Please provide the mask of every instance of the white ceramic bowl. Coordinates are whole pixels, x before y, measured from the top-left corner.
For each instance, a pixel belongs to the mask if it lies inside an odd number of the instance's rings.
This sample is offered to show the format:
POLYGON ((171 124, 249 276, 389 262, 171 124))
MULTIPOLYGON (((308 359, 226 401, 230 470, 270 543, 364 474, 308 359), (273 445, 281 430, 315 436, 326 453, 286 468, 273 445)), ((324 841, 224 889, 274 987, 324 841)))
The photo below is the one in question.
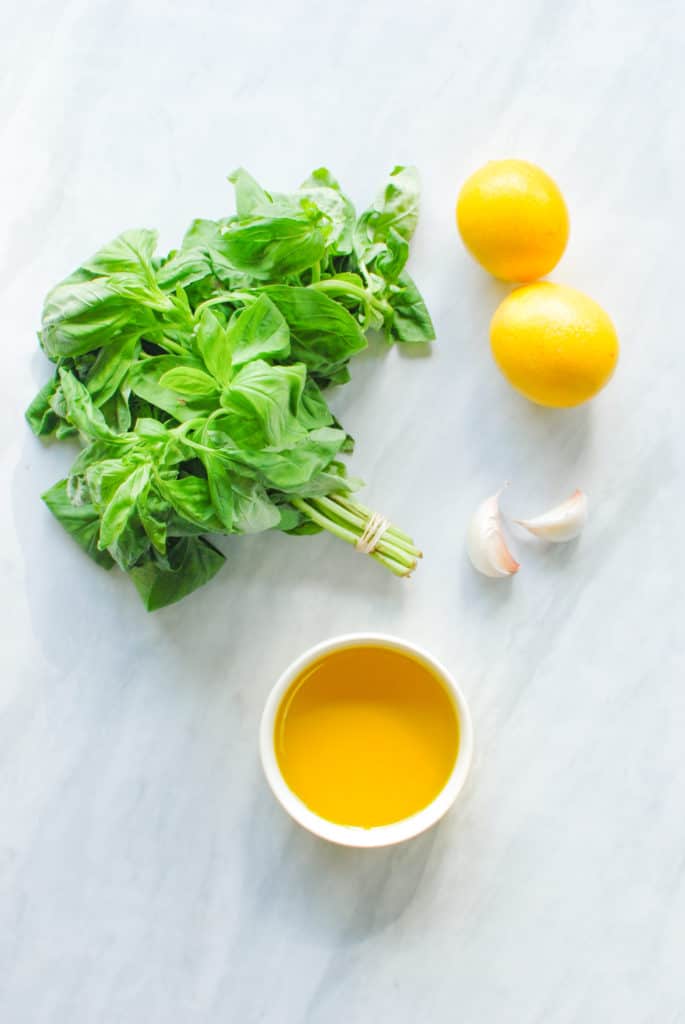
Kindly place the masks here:
POLYGON ((339 636, 323 642, 307 650, 286 669, 275 684, 266 702, 260 725, 260 751, 262 764, 270 787, 279 802, 295 821, 315 835, 341 845, 367 848, 387 846, 407 840, 420 834, 440 820, 452 805, 463 786, 472 760, 473 732, 469 711, 464 697, 452 676, 436 659, 416 645, 392 636, 374 633, 358 633, 339 636), (452 701, 459 721, 460 738, 458 754, 452 771, 445 785, 435 799, 418 813, 394 823, 370 828, 345 826, 328 821, 311 811, 287 785, 281 773, 275 753, 274 736, 275 719, 282 700, 291 683, 309 664, 329 652, 362 644, 370 644, 403 652, 424 663, 440 680, 452 701))

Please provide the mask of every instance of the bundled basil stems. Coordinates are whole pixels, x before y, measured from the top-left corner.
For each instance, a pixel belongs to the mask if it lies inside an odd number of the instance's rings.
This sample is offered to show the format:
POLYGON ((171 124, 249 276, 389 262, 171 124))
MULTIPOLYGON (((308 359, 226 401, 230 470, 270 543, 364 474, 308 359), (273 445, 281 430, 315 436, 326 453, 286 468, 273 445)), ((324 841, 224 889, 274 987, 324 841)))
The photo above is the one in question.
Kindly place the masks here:
MULTIPOLYGON (((382 330, 389 342, 425 342, 434 338, 430 317, 414 283, 404 269, 418 213, 418 185, 414 169, 396 167, 375 204, 357 218, 353 206, 327 169, 316 170, 294 194, 268 194, 242 169, 230 176, 236 192, 236 215, 219 221, 195 220, 179 248, 163 259, 155 257, 156 233, 145 229, 126 232, 104 247, 46 296, 39 343, 58 369, 28 408, 27 418, 36 435, 78 436, 84 445, 68 475, 43 496, 50 510, 87 553, 106 569, 116 563, 130 575, 149 611, 177 601, 213 577, 225 559, 206 537, 212 534, 246 534, 275 529, 298 535, 326 530, 352 544, 359 543, 372 514, 350 497, 358 482, 348 477, 339 456, 352 450, 352 441, 329 410, 323 391, 349 381, 348 359, 366 346, 365 331, 382 330)), ((420 554, 407 534, 390 525, 371 556, 397 575, 408 575, 420 554)))

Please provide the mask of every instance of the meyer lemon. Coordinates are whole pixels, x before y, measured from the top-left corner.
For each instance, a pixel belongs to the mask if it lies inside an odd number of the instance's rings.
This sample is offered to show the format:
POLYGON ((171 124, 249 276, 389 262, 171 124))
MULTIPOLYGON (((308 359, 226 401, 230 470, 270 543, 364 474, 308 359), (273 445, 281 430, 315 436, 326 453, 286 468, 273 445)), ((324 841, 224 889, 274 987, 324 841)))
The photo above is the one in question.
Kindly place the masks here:
POLYGON ((464 244, 474 258, 495 277, 512 282, 532 281, 549 273, 557 264, 565 250, 569 233, 569 218, 564 198, 554 181, 538 166, 522 160, 507 159, 487 163, 468 178, 462 188, 457 201, 457 224, 464 244))
POLYGON ((501 304, 494 314, 489 331, 493 355, 500 369, 509 382, 530 400, 544 406, 565 407, 580 404, 593 396, 604 387, 612 375, 618 359, 619 343, 615 329, 607 313, 591 298, 572 288, 548 282, 541 282, 515 289, 501 304))

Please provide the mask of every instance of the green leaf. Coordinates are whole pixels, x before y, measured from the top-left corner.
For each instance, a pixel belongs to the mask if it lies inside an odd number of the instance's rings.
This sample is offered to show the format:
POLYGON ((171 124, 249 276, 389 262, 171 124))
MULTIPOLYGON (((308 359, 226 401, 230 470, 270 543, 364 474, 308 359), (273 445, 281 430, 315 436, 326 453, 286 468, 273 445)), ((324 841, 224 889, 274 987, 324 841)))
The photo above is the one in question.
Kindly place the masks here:
POLYGON ((311 172, 308 178, 301 184, 301 189, 324 187, 333 189, 341 193, 341 188, 337 180, 333 175, 328 168, 320 167, 311 172))
POLYGON ((237 461, 258 473, 263 483, 289 494, 297 493, 302 494, 311 492, 306 486, 319 474, 328 468, 335 457, 343 448, 346 441, 345 431, 327 427, 312 431, 294 447, 281 452, 263 451, 242 451, 231 456, 237 461))
POLYGON ((245 308, 228 327, 228 343, 234 369, 256 359, 283 359, 290 354, 290 332, 284 317, 267 295, 263 294, 255 301, 245 308))
POLYGON ((178 601, 211 580, 225 562, 224 556, 203 538, 189 537, 170 542, 167 557, 163 559, 152 552, 143 562, 131 569, 129 573, 147 610, 154 611, 178 601))
POLYGON ((174 290, 179 284, 185 287, 209 277, 214 273, 208 253, 200 247, 178 251, 157 270, 156 275, 158 286, 166 291, 174 290))
POLYGON ((154 547, 162 554, 166 553, 167 533, 167 522, 169 510, 169 505, 152 486, 140 495, 137 502, 137 512, 142 526, 148 538, 154 547))
POLYGON ((206 219, 197 219, 192 222, 185 235, 182 242, 180 252, 189 251, 200 249, 205 252, 213 247, 221 238, 221 228, 223 222, 206 219))
POLYGON ((224 284, 234 287, 249 286, 250 280, 248 276, 234 266, 222 250, 223 240, 223 229, 229 224, 235 221, 235 217, 219 221, 214 221, 202 219, 195 220, 187 231, 182 243, 181 252, 195 250, 195 258, 199 252, 204 253, 211 269, 211 274, 224 284))
POLYGON ((351 253, 353 249, 355 218, 354 206, 340 188, 339 184, 326 168, 319 168, 312 173, 299 189, 297 195, 306 197, 311 201, 324 213, 332 224, 327 246, 331 252, 342 255, 351 253))
POLYGON ((102 413, 108 426, 117 434, 125 434, 130 430, 132 419, 129 403, 130 391, 127 387, 118 391, 100 407, 102 413))
POLYGON ((100 549, 109 548, 121 535, 136 507, 136 503, 138 499, 148 485, 152 468, 148 465, 144 464, 132 469, 130 473, 119 485, 102 513, 99 544, 100 549))
POLYGON ((61 422, 57 427, 55 431, 55 437, 57 440, 61 440, 69 438, 76 437, 78 433, 74 427, 65 422, 61 422))
POLYGON ((179 478, 161 479, 156 483, 162 495, 174 508, 182 518, 201 527, 207 532, 221 532, 221 522, 214 512, 207 479, 191 475, 179 478))
MULTIPOLYGON (((113 457, 90 458, 84 474, 89 494, 93 504, 101 515, 119 486, 141 461, 132 453, 126 452, 121 455, 117 454, 113 457)), ((73 471, 70 477, 70 483, 74 476, 73 471)))
POLYGON ((158 234, 155 230, 135 229, 124 232, 101 248, 97 253, 82 265, 85 269, 96 276, 101 276, 123 272, 136 274, 149 267, 156 247, 158 234))
POLYGON ((308 378, 303 392, 298 417, 301 424, 308 430, 329 426, 334 423, 334 418, 319 387, 312 379, 308 378))
POLYGON ((42 495, 42 499, 55 517, 85 552, 103 568, 110 569, 115 562, 107 552, 99 550, 97 544, 100 526, 99 515, 91 503, 74 505, 69 498, 67 480, 61 480, 42 495))
POLYGON ((306 378, 306 368, 301 364, 286 366, 272 366, 262 360, 254 360, 241 368, 221 396, 221 403, 227 414, 218 420, 217 428, 225 430, 239 447, 255 449, 269 447, 277 449, 291 446, 297 443, 305 433, 305 429, 298 421, 299 406, 306 378))
POLYGON ((218 397, 218 390, 216 381, 202 370, 192 367, 179 366, 166 371, 160 378, 160 384, 162 388, 169 389, 176 392, 185 398, 190 399, 218 397))
POLYGON ((410 343, 421 343, 435 340, 435 333, 431 318, 426 306, 414 282, 407 273, 403 271, 399 280, 400 290, 393 293, 388 298, 393 310, 393 314, 388 333, 390 339, 410 343))
POLYGON ((248 272, 257 278, 269 279, 296 274, 310 267, 322 258, 326 249, 327 231, 322 224, 305 215, 298 217, 262 217, 227 224, 223 232, 218 250, 234 268, 248 272))
POLYGON ((276 528, 280 521, 281 515, 279 509, 269 498, 262 484, 246 476, 233 476, 233 529, 236 534, 254 534, 276 528))
POLYGON ((127 572, 143 558, 151 549, 148 537, 138 517, 133 515, 126 524, 121 534, 108 549, 120 569, 127 572))
POLYGON ((172 309, 172 301, 158 286, 156 280, 152 275, 122 272, 110 275, 107 279, 108 284, 112 291, 126 300, 154 310, 163 311, 168 311, 172 309))
POLYGON ((196 346, 207 368, 214 378, 223 386, 230 381, 232 374, 232 363, 231 350, 226 329, 212 310, 208 308, 202 312, 196 333, 196 346))
POLYGON ((208 453, 202 453, 202 461, 206 469, 209 493, 214 511, 222 526, 225 531, 231 532, 233 528, 233 498, 232 475, 229 464, 219 456, 208 453))
POLYGON ((266 287, 264 291, 281 312, 290 328, 291 340, 291 357, 304 363, 311 371, 323 376, 330 376, 343 367, 350 357, 366 347, 367 342, 359 325, 344 307, 324 293, 311 288, 276 285, 266 287))
POLYGON ((86 386, 96 405, 100 406, 114 394, 123 382, 135 358, 139 343, 140 331, 133 329, 124 331, 109 343, 106 348, 101 349, 93 366, 85 382, 86 386))
MULTIPOLYGON (((289 505, 279 504, 280 519, 276 529, 286 533, 295 534, 299 529, 303 522, 308 522, 313 524, 311 520, 306 520, 303 514, 298 510, 289 505)), ((317 532, 321 531, 322 527, 317 527, 317 532)))
POLYGON ((156 233, 147 231, 133 231, 125 233, 106 245, 80 268, 48 293, 43 309, 41 343, 48 356, 53 359, 77 355, 105 346, 123 327, 137 325, 142 329, 155 321, 150 308, 165 308, 165 299, 156 284, 151 259, 156 240, 156 233))
POLYGON ((53 409, 50 402, 59 385, 59 379, 57 374, 43 385, 30 404, 25 414, 26 419, 31 429, 36 436, 47 436, 53 433, 60 421, 58 416, 53 409))
POLYGON ((386 247, 376 258, 374 262, 374 270, 386 280, 392 282, 396 281, 400 275, 407 261, 409 253, 409 243, 392 226, 388 233, 386 247))
POLYGON ((385 186, 370 210, 367 227, 373 241, 385 241, 391 228, 408 241, 412 236, 418 223, 420 184, 416 168, 410 167, 396 166, 391 173, 385 186))
POLYGON ((168 413, 180 422, 195 418, 211 411, 216 407, 216 396, 208 397, 198 397, 186 400, 173 390, 161 384, 161 379, 168 371, 181 367, 193 367, 201 371, 202 367, 199 361, 187 356, 182 359, 176 356, 159 356, 142 360, 132 366, 129 376, 129 384, 134 394, 168 413))
POLYGON ((168 432, 166 426, 158 420, 146 417, 139 417, 136 422, 135 427, 135 433, 149 440, 165 440, 168 436, 168 432))
POLYGON ((236 213, 241 219, 266 213, 272 205, 272 201, 270 197, 255 180, 244 168, 239 167, 228 176, 228 180, 233 184, 235 193, 236 213))
MULTIPOLYGON (((371 207, 360 216, 354 229, 354 251, 361 269, 370 288, 376 292, 379 278, 392 283, 398 279, 406 263, 408 255, 408 243, 416 227, 419 208, 419 185, 418 176, 415 169, 398 166, 392 172, 384 189, 371 207)), ((373 321, 368 326, 381 326, 373 321)))
POLYGON ((44 304, 40 337, 41 344, 48 357, 54 360, 87 352, 106 345, 121 328, 132 323, 146 324, 152 315, 149 310, 137 310, 131 302, 117 293, 106 278, 73 282, 68 281, 58 285, 49 292, 44 304))
POLYGON ((108 440, 97 440, 82 449, 72 465, 69 475, 70 480, 82 476, 92 467, 99 463, 115 461, 122 465, 121 459, 132 452, 135 446, 135 441, 129 440, 125 443, 112 442, 109 438, 108 440))
POLYGON ((95 439, 117 441, 117 436, 107 424, 101 411, 96 408, 88 391, 68 370, 60 369, 59 373, 61 390, 65 403, 68 420, 78 429, 81 434, 88 438, 95 439))

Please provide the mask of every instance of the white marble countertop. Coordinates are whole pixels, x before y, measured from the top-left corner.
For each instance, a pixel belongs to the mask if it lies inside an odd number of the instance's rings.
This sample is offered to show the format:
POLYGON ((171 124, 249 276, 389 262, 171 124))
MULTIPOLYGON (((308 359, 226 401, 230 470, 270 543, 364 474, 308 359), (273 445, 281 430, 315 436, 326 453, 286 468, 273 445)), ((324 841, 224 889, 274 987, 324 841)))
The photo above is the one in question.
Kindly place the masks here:
POLYGON ((1 506, 2 672, 0 679, 0 1020, 5 1024, 519 1024, 668 1024, 685 1021, 685 742, 683 590, 683 396, 682 234, 685 214, 683 7, 675 1, 648 3, 435 0, 409 11, 386 0, 359 8, 294 0, 248 5, 24 0, 2 16, 3 384, 0 456, 7 498, 1 506), (211 585, 181 605, 146 617, 129 582, 90 564, 37 498, 69 462, 69 452, 42 446, 22 423, 23 408, 49 369, 34 343, 43 293, 86 255, 127 226, 158 226, 169 248, 193 216, 218 216, 230 207, 226 173, 242 163, 268 186, 287 189, 324 162, 362 205, 396 162, 416 162, 423 176, 424 205, 410 265, 435 317, 439 339, 430 358, 409 358, 401 351, 356 360, 353 381, 334 401, 359 443, 352 465, 369 483, 363 495, 419 538, 428 556, 411 583, 397 581, 332 538, 260 537, 227 544, 228 565, 211 585), (330 635, 359 628, 391 631, 424 644, 453 669, 472 705, 478 753, 466 793, 440 827, 400 849, 365 852, 333 848, 298 830, 275 803, 261 777, 256 744, 260 708, 276 674, 304 647, 330 635), (585 289, 611 311, 623 344, 615 381, 591 406, 557 414, 532 407, 510 390, 490 362, 486 325, 503 289, 470 263, 457 239, 452 211, 459 182, 484 160, 508 154, 539 161, 559 180, 570 206, 573 237, 553 279, 585 289), (465 560, 462 535, 473 506, 509 477, 508 511, 535 512, 580 486, 592 497, 591 523, 580 543, 551 550, 517 539, 523 569, 510 586, 478 579, 465 560))

